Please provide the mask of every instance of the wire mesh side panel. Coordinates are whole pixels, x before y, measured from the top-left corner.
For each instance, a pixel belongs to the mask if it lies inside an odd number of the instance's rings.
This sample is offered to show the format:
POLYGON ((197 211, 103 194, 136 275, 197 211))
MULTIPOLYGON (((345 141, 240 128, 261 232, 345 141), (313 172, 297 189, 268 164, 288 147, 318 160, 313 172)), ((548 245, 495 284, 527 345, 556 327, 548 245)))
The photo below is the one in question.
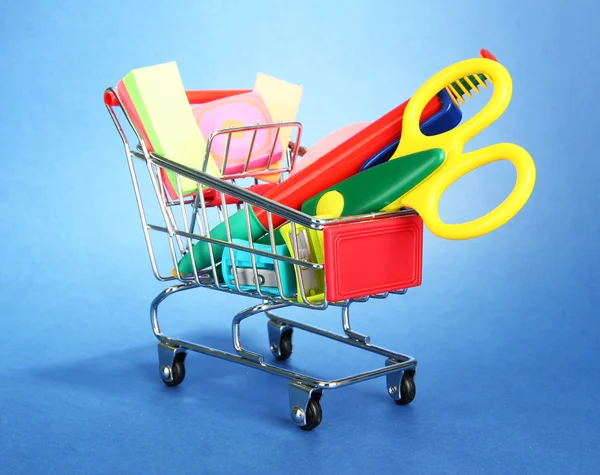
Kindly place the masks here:
POLYGON ((150 151, 125 111, 121 110, 136 139, 130 141, 112 107, 108 108, 123 140, 154 276, 162 281, 179 280, 222 291, 279 301, 283 300, 295 305, 324 308, 328 305, 323 298, 314 298, 316 290, 311 287, 318 281, 324 286, 323 260, 316 258, 307 237, 307 230, 318 231, 319 220, 261 197, 265 192, 286 178, 298 155, 304 151, 300 146, 302 126, 296 122, 237 127, 216 131, 208 138, 205 162, 196 169, 185 167, 150 151), (215 159, 222 175, 216 178, 204 172, 208 159, 215 159), (284 127, 292 129, 290 144, 282 144, 279 138, 284 127), (259 222, 255 215, 257 209, 265 210, 263 222, 259 222), (243 135, 248 149, 241 151, 239 144, 243 135), (273 225, 283 221, 284 226, 273 225), (254 153, 258 143, 261 147, 254 153))
MULTIPOLYGON (((151 175, 155 177, 156 189, 162 192, 157 195, 164 205, 165 229, 155 229, 169 234, 174 277, 184 282, 193 280, 199 285, 229 292, 271 300, 286 301, 292 304, 323 308, 327 305, 323 298, 311 298, 318 294, 314 287, 319 279, 324 286, 323 259, 318 259, 308 239, 307 228, 317 233, 318 221, 308 216, 262 197, 262 193, 275 184, 259 183, 260 178, 275 172, 281 173, 283 179, 293 164, 299 149, 301 127, 299 123, 261 125, 218 131, 209 138, 206 157, 208 157, 217 137, 226 136, 221 172, 226 171, 225 175, 219 179, 203 173, 191 175, 183 167, 179 168, 156 154, 150 154, 149 164, 151 175), (288 147, 284 166, 275 170, 271 167, 274 145, 264 167, 257 170, 249 170, 252 139, 245 163, 232 174, 227 174, 228 144, 232 135, 243 133, 253 134, 269 128, 279 130, 284 127, 292 127, 296 133, 295 142, 288 147), (161 182, 165 169, 173 173, 177 200, 169 199, 161 182), (192 178, 196 180, 196 188, 192 194, 186 196, 181 187, 181 178, 192 178), (254 212, 259 209, 264 210, 266 218, 260 222, 254 212), (276 226, 281 220, 286 224, 276 226)), ((271 136, 278 141, 279 132, 271 136)))
POLYGON ((261 196, 287 177, 295 162, 306 150, 301 146, 302 125, 297 122, 255 125, 214 131, 208 138, 204 159, 197 169, 184 166, 153 152, 133 123, 113 89, 109 89, 117 104, 106 104, 123 141, 150 260, 155 277, 162 281, 176 280, 217 290, 324 310, 329 305, 345 305, 352 301, 365 301, 372 297, 385 298, 389 293, 363 296, 346 301, 327 302, 326 296, 324 228, 349 221, 374 220, 380 213, 332 219, 320 219, 312 217, 261 196), (206 173, 208 160, 215 160, 221 174, 217 177, 206 173), (284 128, 292 128, 288 144, 278 142, 284 128), (131 131, 127 135, 121 125, 129 125, 131 131), (122 124, 116 113, 124 117, 122 124))

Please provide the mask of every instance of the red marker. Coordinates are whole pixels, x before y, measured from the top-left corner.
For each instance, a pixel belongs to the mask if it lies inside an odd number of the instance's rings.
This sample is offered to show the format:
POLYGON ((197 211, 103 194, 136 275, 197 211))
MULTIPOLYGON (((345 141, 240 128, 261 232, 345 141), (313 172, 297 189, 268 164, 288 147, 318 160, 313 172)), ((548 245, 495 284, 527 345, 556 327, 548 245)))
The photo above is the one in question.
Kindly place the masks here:
MULTIPOLYGON (((376 120, 349 139, 328 152, 314 162, 288 178, 276 187, 264 194, 264 197, 280 203, 295 209, 300 209, 303 202, 324 190, 358 173, 365 160, 372 156, 397 139, 402 128, 403 114, 408 102, 407 101, 376 120)), ((421 117, 421 124, 441 109, 441 102, 436 94, 426 106, 421 117)), ((253 208, 257 219, 268 230, 267 212, 259 208, 253 208)), ((284 218, 273 215, 273 226, 277 227, 285 222, 284 218)))

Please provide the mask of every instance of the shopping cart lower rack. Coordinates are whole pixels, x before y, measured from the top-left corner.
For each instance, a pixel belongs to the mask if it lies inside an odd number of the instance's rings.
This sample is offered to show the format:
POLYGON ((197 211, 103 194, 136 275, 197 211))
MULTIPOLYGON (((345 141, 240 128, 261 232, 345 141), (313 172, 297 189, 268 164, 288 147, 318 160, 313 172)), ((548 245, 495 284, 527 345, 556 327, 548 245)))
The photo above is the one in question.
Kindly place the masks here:
MULTIPOLYGON (((277 184, 259 184, 258 179, 267 175, 284 180, 298 156, 305 151, 300 145, 302 126, 297 121, 217 130, 208 139, 206 158, 217 140, 225 140, 227 150, 234 134, 252 136, 246 163, 238 173, 218 177, 179 164, 154 152, 116 90, 110 87, 105 94, 105 103, 123 141, 153 272, 158 281, 178 281, 164 290, 151 303, 151 324, 158 343, 159 374, 166 385, 177 386, 184 380, 186 354, 193 351, 263 370, 289 379, 289 398, 291 418, 303 430, 312 430, 322 422, 320 399, 323 392, 385 375, 387 392, 397 404, 406 405, 412 402, 416 392, 414 379, 417 362, 414 358, 373 345, 369 337, 351 330, 349 304, 404 293, 421 282, 422 224, 420 217, 410 210, 334 219, 310 216, 265 198, 255 190, 277 184), (270 350, 275 360, 286 360, 292 353, 293 329, 303 330, 386 357, 384 367, 334 380, 324 380, 268 363, 266 356, 244 349, 240 336, 240 323, 256 314, 266 314, 270 350), (227 352, 165 335, 160 331, 158 307, 170 295, 196 288, 203 288, 261 299, 260 303, 237 314, 232 320, 232 338, 235 352, 227 352), (343 335, 278 316, 272 312, 290 305, 324 311, 329 306, 341 307, 343 335), (266 167, 250 171, 249 162, 256 136, 269 130, 276 141, 283 128, 292 129, 292 138, 281 162, 273 159, 274 143, 266 167), (257 238, 252 217, 256 209, 266 214, 269 226, 265 234, 257 238), (117 115, 124 117, 136 137, 130 142, 117 115), (157 234, 165 241, 162 255, 156 246, 157 234), (159 206, 148 206, 147 193, 153 194, 152 203, 159 206), (182 180, 186 180, 188 193, 182 191, 182 180), (189 193, 190 179, 195 189, 189 193), (271 162, 284 165, 272 167, 271 162)), ((225 172, 227 151, 221 168, 225 172)))

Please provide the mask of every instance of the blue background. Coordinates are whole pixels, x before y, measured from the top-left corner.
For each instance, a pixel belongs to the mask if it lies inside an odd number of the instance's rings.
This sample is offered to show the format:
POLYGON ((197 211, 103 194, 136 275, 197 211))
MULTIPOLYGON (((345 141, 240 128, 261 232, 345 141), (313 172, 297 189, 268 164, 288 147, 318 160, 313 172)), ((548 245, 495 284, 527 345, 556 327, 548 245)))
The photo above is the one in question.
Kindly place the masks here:
MULTIPOLYGON (((241 473, 388 473, 597 473, 600 454, 598 275, 598 158, 594 156, 600 110, 595 102, 598 2, 572 1, 562 7, 513 0, 451 4, 443 1, 413 2, 355 1, 251 2, 91 2, 2 2, 0 13, 2 173, 0 177, 0 293, 2 336, 0 347, 0 472, 5 473, 241 473), (402 296, 353 306, 355 329, 371 334, 374 343, 418 357, 417 398, 409 407, 396 407, 385 393, 385 382, 380 378, 323 395, 323 424, 310 434, 299 430, 289 420, 286 380, 192 353, 188 358, 186 383, 173 390, 160 383, 148 313, 149 301, 164 287, 151 274, 122 145, 102 101, 103 91, 134 68, 176 60, 187 89, 251 88, 258 71, 305 86, 300 112, 306 147, 340 126, 377 118, 405 100, 431 75, 456 61, 477 56, 480 48, 489 48, 510 71, 514 84, 513 101, 504 115, 468 147, 507 141, 526 147, 536 161, 538 177, 534 193, 522 212, 497 232, 469 241, 447 241, 425 233, 424 284, 402 296)), ((166 331, 230 350, 229 317, 256 301, 209 291, 196 291, 166 304, 166 331)), ((499 162, 458 181, 442 200, 442 215, 448 219, 471 219, 499 203, 512 187, 515 175, 509 164, 499 162)), ((330 378, 382 364, 380 359, 296 332, 292 365, 330 378)), ((339 327, 336 309, 312 313, 298 309, 283 313, 330 329, 339 327)), ((265 321, 260 316, 243 329, 251 349, 267 350, 265 321)))

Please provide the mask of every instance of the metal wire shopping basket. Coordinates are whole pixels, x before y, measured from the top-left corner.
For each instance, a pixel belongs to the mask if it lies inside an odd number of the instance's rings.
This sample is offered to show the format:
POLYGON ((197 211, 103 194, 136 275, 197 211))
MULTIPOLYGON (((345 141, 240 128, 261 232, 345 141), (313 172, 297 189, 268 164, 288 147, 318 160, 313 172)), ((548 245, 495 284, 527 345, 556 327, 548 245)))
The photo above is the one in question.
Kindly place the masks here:
MULTIPOLYGON (((284 180, 298 157, 306 151, 300 146, 302 126, 299 122, 278 123, 214 130, 207 142, 206 158, 217 140, 230 141, 232 134, 248 133, 253 135, 246 163, 234 173, 217 177, 179 164, 150 150, 116 90, 110 87, 104 94, 105 103, 123 142, 153 272, 158 281, 173 282, 152 301, 150 311, 153 332, 158 340, 159 373, 164 383, 175 387, 185 378, 185 359, 188 351, 198 352, 266 371, 289 379, 289 398, 291 418, 303 430, 312 430, 320 424, 322 416, 320 401, 323 390, 345 386, 385 375, 388 395, 399 405, 409 404, 415 396, 414 376, 417 362, 414 358, 373 345, 369 337, 351 330, 349 308, 351 303, 405 293, 408 287, 420 285, 422 229, 420 218, 411 210, 339 218, 313 217, 264 197, 256 191, 261 185, 259 180, 262 176, 279 174, 279 181, 284 180), (159 324, 158 307, 169 295, 195 288, 202 288, 260 299, 259 303, 238 313, 232 320, 232 339, 235 352, 227 352, 164 335, 159 324), (285 360, 292 354, 293 328, 310 332, 386 357, 385 365, 379 368, 334 380, 324 380, 269 363, 268 359, 285 360), (271 312, 291 305, 318 310, 334 306, 341 308, 343 335, 275 315, 271 312), (249 161, 255 136, 269 129, 276 142, 283 128, 292 129, 292 138, 278 166, 272 166, 275 141, 266 166, 252 171, 249 161), (262 313, 266 315, 271 356, 267 357, 245 349, 240 339, 240 324, 245 318, 262 313), (268 233, 258 239, 252 237, 252 210, 265 212, 269 224, 268 233), (383 265, 380 257, 364 252, 364 246, 370 246, 374 254, 389 245, 391 235, 396 240, 394 256, 387 255, 383 265), (362 278, 352 271, 353 259, 362 259, 362 278), (193 192, 183 193, 182 180, 194 183, 193 192), (203 263, 197 262, 196 250, 200 245, 205 251, 203 263), (156 245, 158 234, 168 245, 159 249, 156 245), (181 262, 186 259, 192 271, 182 272, 181 262), (128 137, 119 118, 133 130, 128 137), (220 226, 223 232, 218 236, 210 232, 220 226), (233 217, 237 219, 238 232, 233 232, 233 217), (142 177, 151 184, 146 188, 141 187, 142 177), (239 233, 239 226, 247 230, 242 237, 239 233), (398 243, 399 235, 404 236, 404 242, 398 243)), ((227 144, 223 168, 227 162, 227 144)))

